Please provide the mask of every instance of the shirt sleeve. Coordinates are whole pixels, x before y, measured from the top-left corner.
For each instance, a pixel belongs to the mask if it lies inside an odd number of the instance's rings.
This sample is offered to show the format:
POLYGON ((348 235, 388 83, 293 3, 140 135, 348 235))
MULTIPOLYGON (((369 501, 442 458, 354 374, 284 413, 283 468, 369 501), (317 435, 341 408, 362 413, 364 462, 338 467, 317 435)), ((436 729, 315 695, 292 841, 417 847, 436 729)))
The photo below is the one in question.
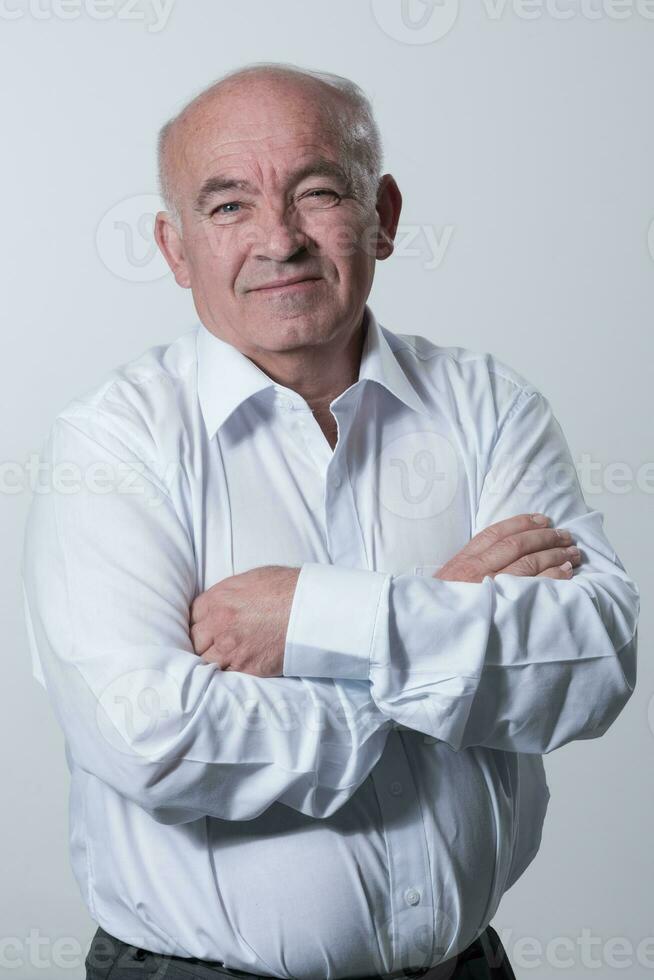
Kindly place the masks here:
POLYGON ((237 672, 226 672, 194 655, 189 628, 189 612, 197 587, 192 541, 162 481, 105 427, 60 417, 54 423, 41 454, 41 472, 46 474, 32 500, 26 525, 21 576, 34 677, 44 683, 75 763, 151 813, 161 823, 182 823, 206 815, 229 820, 251 820, 276 801, 314 817, 328 817, 349 799, 377 762, 392 723, 371 700, 369 686, 341 679, 264 678, 237 672))
POLYGON ((521 390, 502 423, 489 453, 472 532, 519 513, 543 512, 551 518, 552 526, 568 528, 583 557, 570 580, 498 574, 479 583, 452 582, 406 574, 382 576, 365 570, 313 563, 303 564, 294 597, 285 650, 284 673, 300 676, 368 678, 373 698, 384 713, 406 726, 445 741, 456 750, 477 745, 509 751, 544 754, 575 739, 598 737, 608 729, 632 694, 635 685, 639 591, 604 534, 602 513, 587 508, 565 437, 547 399, 532 387, 521 390))

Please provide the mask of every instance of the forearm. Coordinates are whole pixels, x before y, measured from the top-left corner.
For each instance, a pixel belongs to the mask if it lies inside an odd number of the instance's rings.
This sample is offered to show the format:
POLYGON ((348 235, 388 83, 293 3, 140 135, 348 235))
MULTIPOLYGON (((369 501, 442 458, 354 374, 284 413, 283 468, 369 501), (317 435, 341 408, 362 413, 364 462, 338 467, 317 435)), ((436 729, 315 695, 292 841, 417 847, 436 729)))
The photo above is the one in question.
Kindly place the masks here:
POLYGON ((471 523, 474 533, 512 514, 540 512, 549 515, 555 527, 567 527, 584 558, 570 580, 500 574, 475 582, 448 581, 411 575, 381 575, 371 571, 307 563, 299 575, 286 642, 284 673, 299 676, 347 676, 370 680, 372 696, 382 711, 399 722, 443 740, 457 749, 477 744, 506 750, 545 753, 575 738, 601 736, 630 697, 635 685, 639 591, 604 534, 602 513, 588 509, 581 494, 565 439, 547 401, 535 392, 521 392, 506 417, 489 456, 486 480, 471 523), (572 473, 565 486, 550 487, 549 473, 572 473))
MULTIPOLYGON (((195 587, 194 559, 189 539, 164 491, 152 484, 142 492, 94 494, 84 486, 72 496, 54 492, 34 497, 26 530, 22 572, 28 637, 43 667, 48 693, 76 763, 164 822, 184 822, 207 814, 224 819, 251 819, 277 800, 312 816, 325 817, 337 810, 365 779, 382 752, 390 722, 371 700, 369 686, 345 681, 262 678, 236 672, 223 672, 195 656, 189 633, 189 610, 195 587)), ((107 459, 107 450, 87 434, 59 424, 47 444, 45 456, 54 466, 59 459, 74 459, 82 470, 107 459)), ((140 472, 136 485, 147 478, 140 472)))
MULTIPOLYGON (((357 605, 352 570, 311 564, 303 566, 294 600, 305 610, 292 624, 312 623, 312 634, 291 631, 287 639, 288 665, 285 669, 323 677, 342 667, 349 675, 370 679, 373 699, 386 715, 405 725, 445 741, 457 749, 476 744, 515 751, 547 752, 571 740, 602 734, 631 695, 635 681, 636 626, 639 603, 636 587, 626 574, 606 558, 606 568, 568 581, 501 575, 476 583, 450 582, 405 575, 371 579, 379 593, 365 621, 357 605), (338 597, 341 604, 340 639, 333 617, 328 634, 323 633, 321 617, 338 597), (333 641, 330 650, 310 645, 310 636, 330 635, 333 641), (365 632, 366 640, 353 643, 347 625, 356 615, 358 636, 365 632), (352 605, 343 606, 344 594, 352 595, 352 605)), ((586 520, 585 540, 590 541, 592 514, 586 520)))

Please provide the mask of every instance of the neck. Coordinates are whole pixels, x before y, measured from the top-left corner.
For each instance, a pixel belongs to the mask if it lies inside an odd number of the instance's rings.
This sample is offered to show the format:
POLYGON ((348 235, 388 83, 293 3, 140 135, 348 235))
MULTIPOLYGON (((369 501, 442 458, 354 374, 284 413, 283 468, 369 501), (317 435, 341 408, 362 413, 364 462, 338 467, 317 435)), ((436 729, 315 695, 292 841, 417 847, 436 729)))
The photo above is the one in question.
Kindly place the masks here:
POLYGON ((247 354, 263 371, 277 383, 295 391, 303 397, 318 420, 325 418, 335 422, 329 410, 329 404, 344 391, 356 382, 359 376, 361 360, 367 329, 367 318, 364 310, 346 338, 338 337, 333 342, 304 350, 295 356, 275 352, 271 358, 247 354))

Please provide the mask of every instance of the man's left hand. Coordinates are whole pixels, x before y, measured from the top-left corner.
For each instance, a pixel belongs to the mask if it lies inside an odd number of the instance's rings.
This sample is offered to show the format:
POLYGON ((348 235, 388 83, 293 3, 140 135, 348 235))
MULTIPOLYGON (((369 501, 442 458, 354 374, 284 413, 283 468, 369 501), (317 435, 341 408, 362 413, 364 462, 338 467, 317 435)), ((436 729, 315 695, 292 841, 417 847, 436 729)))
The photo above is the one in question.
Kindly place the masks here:
POLYGON ((192 604, 190 614, 190 634, 195 652, 204 662, 216 662, 222 670, 238 671, 265 677, 282 676, 286 634, 292 602, 300 569, 275 565, 254 568, 222 580, 197 596, 192 604))

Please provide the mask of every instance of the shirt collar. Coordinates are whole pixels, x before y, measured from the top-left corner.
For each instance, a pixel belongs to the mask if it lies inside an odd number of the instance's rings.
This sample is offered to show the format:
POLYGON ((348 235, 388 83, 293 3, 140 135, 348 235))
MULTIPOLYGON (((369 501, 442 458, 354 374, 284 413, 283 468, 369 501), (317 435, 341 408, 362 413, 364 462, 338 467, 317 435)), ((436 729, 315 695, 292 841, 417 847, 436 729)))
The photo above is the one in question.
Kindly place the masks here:
MULTIPOLYGON (((209 439, 240 404, 261 390, 277 384, 249 358, 232 345, 219 338, 199 322, 197 330, 198 396, 209 439)), ((399 364, 386 336, 387 331, 379 324, 371 309, 366 305, 365 312, 368 325, 361 358, 358 382, 368 380, 380 384, 410 408, 427 415, 427 408, 399 364)))

